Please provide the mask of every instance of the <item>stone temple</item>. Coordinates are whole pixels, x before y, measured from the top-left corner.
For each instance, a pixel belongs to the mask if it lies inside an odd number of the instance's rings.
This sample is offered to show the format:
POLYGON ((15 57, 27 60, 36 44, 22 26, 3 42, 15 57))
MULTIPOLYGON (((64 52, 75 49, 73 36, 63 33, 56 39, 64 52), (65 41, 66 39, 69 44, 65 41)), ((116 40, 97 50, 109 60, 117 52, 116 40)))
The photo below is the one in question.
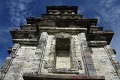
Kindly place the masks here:
POLYGON ((103 31, 103 27, 99 26, 96 25, 98 20, 99 19, 93 18, 83 18, 83 15, 77 13, 78 6, 46 6, 46 13, 41 15, 43 16, 41 17, 26 17, 27 25, 22 25, 20 26, 20 30, 15 28, 11 29, 10 32, 12 36, 14 45, 8 49, 9 54, 1 68, 0 72, 1 80, 85 80, 120 80, 120 65, 117 59, 115 54, 116 54, 115 50, 110 47, 109 45, 114 34, 112 30, 107 30, 103 31))

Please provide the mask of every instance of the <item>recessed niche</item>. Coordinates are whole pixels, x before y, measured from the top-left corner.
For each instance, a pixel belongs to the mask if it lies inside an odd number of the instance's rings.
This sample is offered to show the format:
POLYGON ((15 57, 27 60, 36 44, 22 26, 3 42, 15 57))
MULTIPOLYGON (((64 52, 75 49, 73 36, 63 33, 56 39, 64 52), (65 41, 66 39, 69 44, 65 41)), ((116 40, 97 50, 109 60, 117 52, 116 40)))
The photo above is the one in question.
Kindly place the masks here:
POLYGON ((69 69, 70 67, 70 54, 69 50, 70 46, 70 39, 68 38, 56 38, 56 69, 62 68, 66 68, 69 69))
POLYGON ((68 51, 69 53, 70 43, 70 39, 68 38, 57 38, 56 41, 56 51, 68 51))

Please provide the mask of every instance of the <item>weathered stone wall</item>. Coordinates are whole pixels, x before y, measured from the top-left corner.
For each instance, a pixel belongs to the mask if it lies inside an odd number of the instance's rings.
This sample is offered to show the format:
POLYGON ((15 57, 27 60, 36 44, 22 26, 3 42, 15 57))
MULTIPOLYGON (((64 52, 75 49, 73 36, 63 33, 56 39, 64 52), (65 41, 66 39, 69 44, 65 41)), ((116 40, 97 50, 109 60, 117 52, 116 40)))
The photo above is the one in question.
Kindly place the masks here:
POLYGON ((1 69, 1 80, 24 80, 23 78, 23 74, 35 74, 56 75, 73 75, 77 74, 85 76, 105 76, 105 80, 119 80, 120 65, 116 58, 116 57, 113 51, 110 47, 111 46, 107 45, 103 47, 89 47, 87 40, 86 42, 86 37, 85 33, 80 33, 77 35, 72 35, 65 33, 59 33, 55 35, 50 35, 46 32, 42 32, 40 36, 39 42, 37 46, 28 46, 16 44, 13 45, 12 51, 9 57, 6 58, 6 60, 1 69), (61 51, 63 53, 64 53, 62 57, 57 57, 56 54, 57 54, 56 49, 56 39, 59 38, 69 38, 70 40, 70 46, 67 57, 65 53, 61 51))
POLYGON ((5 76, 4 80, 23 80, 22 75, 22 74, 26 73, 30 72, 28 73, 33 73, 37 70, 36 69, 38 70, 38 68, 37 64, 39 63, 39 59, 38 56, 35 55, 36 47, 32 46, 21 46, 16 53, 15 55, 14 53, 14 59, 12 61, 8 70, 5 74, 5 76))
POLYGON ((97 76, 103 76, 104 75, 105 76, 105 80, 119 80, 118 71, 115 67, 115 64, 118 63, 118 62, 115 58, 116 58, 114 53, 112 51, 110 54, 109 50, 111 49, 112 50, 108 45, 102 48, 92 48, 93 53, 91 54, 95 68, 97 76), (112 56, 108 55, 111 54, 112 54, 112 56), (113 57, 114 59, 112 60, 113 57), (116 62, 116 63, 112 63, 115 62, 116 62))

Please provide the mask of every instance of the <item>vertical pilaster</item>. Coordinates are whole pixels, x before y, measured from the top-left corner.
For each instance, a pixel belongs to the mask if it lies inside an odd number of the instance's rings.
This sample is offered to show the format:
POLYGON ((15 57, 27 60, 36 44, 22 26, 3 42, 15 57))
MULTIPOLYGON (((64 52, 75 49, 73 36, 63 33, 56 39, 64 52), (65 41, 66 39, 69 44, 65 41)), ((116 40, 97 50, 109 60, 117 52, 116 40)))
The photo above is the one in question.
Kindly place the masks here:
POLYGON ((47 32, 45 32, 41 33, 41 34, 37 48, 37 49, 35 54, 39 56, 40 60, 39 66, 38 73, 41 73, 41 70, 44 57, 45 53, 45 50, 47 42, 48 35, 47 32))
POLYGON ((47 73, 45 72, 51 73, 52 71, 50 70, 55 69, 56 63, 55 65, 56 58, 55 54, 56 56, 55 49, 55 42, 54 35, 49 35, 47 41, 47 43, 45 51, 44 60, 42 68, 42 71, 41 72, 47 73))
POLYGON ((12 48, 12 52, 10 54, 6 59, 4 63, 1 68, 1 76, 0 80, 3 80, 5 76, 6 75, 8 70, 10 67, 12 63, 14 58, 15 58, 17 52, 20 46, 20 45, 16 43, 17 44, 14 44, 12 48))
POLYGON ((73 36, 72 36, 70 44, 70 66, 71 64, 70 70, 73 71, 77 71, 80 73, 78 74, 83 74, 84 76, 85 72, 84 68, 83 64, 84 66, 81 53, 81 50, 78 37, 79 36, 75 35, 73 36))
POLYGON ((90 76, 96 76, 96 73, 94 65, 92 59, 91 54, 91 50, 88 46, 86 39, 85 33, 82 33, 78 34, 78 35, 80 42, 80 43, 82 50, 83 54, 82 52, 82 57, 84 62, 85 70, 86 74, 90 76))
MULTIPOLYGON (((116 71, 115 75, 116 73, 118 74, 111 77, 114 79, 114 77, 118 77, 117 75, 119 75, 120 76, 120 65, 113 50, 109 45, 107 45, 104 47, 108 55, 110 60, 111 60, 112 66, 113 64, 115 71, 116 69, 116 71)), ((114 74, 113 72, 112 74, 114 74)), ((120 78, 120 77, 119 77, 119 78, 120 78)))

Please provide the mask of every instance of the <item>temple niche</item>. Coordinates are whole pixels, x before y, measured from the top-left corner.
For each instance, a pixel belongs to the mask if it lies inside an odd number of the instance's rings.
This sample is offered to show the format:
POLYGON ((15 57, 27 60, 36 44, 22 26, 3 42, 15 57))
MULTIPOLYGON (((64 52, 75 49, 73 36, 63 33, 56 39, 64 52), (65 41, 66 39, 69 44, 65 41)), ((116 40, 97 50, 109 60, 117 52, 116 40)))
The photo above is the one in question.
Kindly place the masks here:
POLYGON ((20 25, 20 29, 12 28, 10 31, 14 45, 12 47, 8 48, 9 55, 2 66, 0 72, 0 76, 1 76, 0 80, 85 80, 120 80, 120 65, 116 57, 116 53, 114 49, 112 49, 109 45, 114 34, 115 33, 111 30, 107 30, 103 31, 103 27, 101 26, 97 26, 97 23, 98 19, 94 18, 83 18, 83 14, 77 14, 78 7, 76 6, 46 6, 46 13, 42 14, 42 17, 27 17, 26 20, 27 21, 27 25, 20 25))

